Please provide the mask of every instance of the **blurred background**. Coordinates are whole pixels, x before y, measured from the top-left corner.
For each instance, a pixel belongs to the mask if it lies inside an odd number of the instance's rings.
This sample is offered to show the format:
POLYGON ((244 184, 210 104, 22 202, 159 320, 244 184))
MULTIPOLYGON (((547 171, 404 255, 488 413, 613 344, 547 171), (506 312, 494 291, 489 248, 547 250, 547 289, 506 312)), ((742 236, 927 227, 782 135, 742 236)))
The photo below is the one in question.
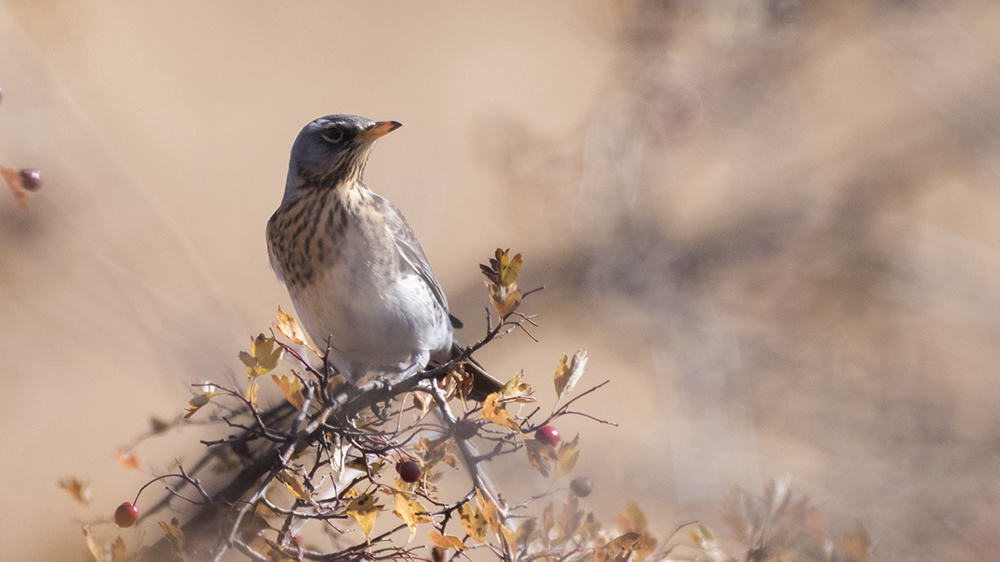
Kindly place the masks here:
POLYGON ((478 268, 498 245, 525 254, 521 287, 547 286, 521 308, 539 315, 538 344, 517 333, 483 351, 481 361, 503 379, 523 368, 543 400, 552 398, 550 378, 562 353, 587 348, 592 361, 581 387, 612 379, 605 391, 580 403, 588 413, 620 423, 617 429, 574 417, 560 424, 563 435, 583 434, 577 473, 591 475, 596 490, 586 503, 606 522, 631 499, 639 500, 661 537, 694 518, 718 528, 718 503, 733 483, 758 491, 768 480, 790 474, 793 492, 810 496, 834 528, 867 527, 876 560, 1000 560, 1000 434, 996 369, 1000 342, 1000 5, 987 0, 635 0, 406 2, 258 1, 0 0, 0 165, 41 169, 45 181, 26 212, 0 192, 0 506, 0 544, 9 560, 83 560, 79 523, 104 517, 173 459, 197 456, 192 437, 145 443, 137 451, 144 472, 124 471, 114 452, 146 429, 150 415, 170 419, 186 406, 192 380, 226 380, 242 370, 235 355, 290 302, 267 265, 263 227, 280 200, 291 142, 305 122, 339 112, 400 121, 405 126, 379 143, 368 165, 367 184, 399 205, 419 236, 470 342, 484 331, 486 298, 478 268), (80 507, 55 485, 65 475, 91 479, 93 507, 80 507))

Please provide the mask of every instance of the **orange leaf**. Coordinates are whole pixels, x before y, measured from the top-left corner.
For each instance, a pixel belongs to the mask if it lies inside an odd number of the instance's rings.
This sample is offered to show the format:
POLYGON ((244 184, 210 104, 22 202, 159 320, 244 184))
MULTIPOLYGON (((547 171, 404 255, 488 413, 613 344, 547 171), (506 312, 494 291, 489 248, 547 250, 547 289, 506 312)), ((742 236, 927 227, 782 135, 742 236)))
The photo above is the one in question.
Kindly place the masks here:
POLYGON ((125 449, 119 449, 116 457, 117 461, 125 468, 128 469, 139 470, 139 465, 138 460, 133 453, 125 449))
POLYGON ((84 505, 89 504, 92 494, 88 480, 76 478, 63 478, 58 481, 58 486, 69 493, 79 502, 84 505))
POLYGON ((279 376, 272 374, 271 376, 290 404, 301 410, 306 400, 302 394, 303 384, 301 378, 296 375, 290 376, 283 374, 279 376))
POLYGON ((432 530, 428 532, 428 536, 433 543, 433 544, 442 549, 449 550, 462 551, 468 549, 459 537, 448 535, 443 535, 439 532, 432 530))

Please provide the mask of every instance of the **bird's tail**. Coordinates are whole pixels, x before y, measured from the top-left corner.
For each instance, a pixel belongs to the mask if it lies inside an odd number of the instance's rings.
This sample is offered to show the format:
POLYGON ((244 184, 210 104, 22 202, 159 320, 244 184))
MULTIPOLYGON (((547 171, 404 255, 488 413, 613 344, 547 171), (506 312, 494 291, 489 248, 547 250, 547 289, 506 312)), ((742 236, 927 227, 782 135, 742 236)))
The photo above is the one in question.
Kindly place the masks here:
MULTIPOLYGON (((463 368, 474 376, 473 386, 469 394, 469 398, 481 402, 485 400, 487 396, 500 390, 504 384, 491 375, 474 359, 470 357, 463 362, 463 368)), ((458 356, 464 351, 457 341, 453 343, 452 352, 453 358, 458 356)))

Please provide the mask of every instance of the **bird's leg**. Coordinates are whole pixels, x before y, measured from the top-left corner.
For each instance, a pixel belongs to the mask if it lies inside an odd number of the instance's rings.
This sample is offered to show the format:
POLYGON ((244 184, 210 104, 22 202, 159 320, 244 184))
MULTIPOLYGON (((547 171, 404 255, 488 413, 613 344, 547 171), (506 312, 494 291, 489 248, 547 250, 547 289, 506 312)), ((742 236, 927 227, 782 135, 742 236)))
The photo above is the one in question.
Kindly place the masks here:
POLYGON ((426 366, 430 359, 429 351, 421 350, 414 358, 412 363, 401 372, 390 379, 390 385, 395 385, 413 376, 426 367, 426 366))

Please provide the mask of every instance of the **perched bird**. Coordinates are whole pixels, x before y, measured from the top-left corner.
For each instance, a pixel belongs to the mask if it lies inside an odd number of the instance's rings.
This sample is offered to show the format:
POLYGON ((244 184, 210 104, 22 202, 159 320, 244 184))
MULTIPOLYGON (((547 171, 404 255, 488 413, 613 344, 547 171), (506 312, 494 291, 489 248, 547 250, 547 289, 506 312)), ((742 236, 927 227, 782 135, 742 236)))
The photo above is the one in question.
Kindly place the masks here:
MULTIPOLYGON (((429 362, 445 362, 460 351, 453 329, 462 324, 450 314, 447 300, 419 243, 403 215, 391 202, 368 189, 362 177, 369 154, 376 140, 402 125, 394 121, 375 122, 359 116, 331 115, 314 120, 303 128, 293 144, 283 200, 266 225, 270 264, 280 280, 285 283, 301 323, 320 350, 330 346, 330 363, 352 383, 374 374, 401 380, 425 368, 429 362)), ((481 399, 501 384, 484 372, 477 372, 474 396, 481 399)))

